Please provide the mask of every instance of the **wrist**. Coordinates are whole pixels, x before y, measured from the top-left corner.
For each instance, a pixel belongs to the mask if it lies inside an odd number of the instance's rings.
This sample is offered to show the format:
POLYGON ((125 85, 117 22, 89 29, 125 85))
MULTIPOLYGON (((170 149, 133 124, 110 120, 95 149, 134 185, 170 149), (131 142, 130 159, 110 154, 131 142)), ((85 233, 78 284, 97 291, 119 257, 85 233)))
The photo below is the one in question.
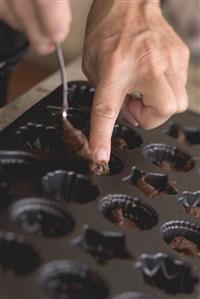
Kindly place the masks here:
POLYGON ((133 0, 129 0, 126 2, 130 2, 132 12, 135 12, 136 15, 141 15, 147 18, 150 14, 151 18, 153 13, 156 17, 156 15, 161 13, 160 2, 160 0, 137 0, 131 1, 133 0))
POLYGON ((151 19, 152 17, 152 13, 156 18, 156 15, 160 15, 161 14, 160 1, 162 0, 126 0, 122 1, 116 0, 93 0, 93 4, 91 8, 91 11, 95 11, 96 13, 101 14, 101 10, 106 8, 107 12, 107 15, 118 15, 130 16, 131 19, 134 19, 136 17, 140 17, 148 19, 149 15, 151 19))

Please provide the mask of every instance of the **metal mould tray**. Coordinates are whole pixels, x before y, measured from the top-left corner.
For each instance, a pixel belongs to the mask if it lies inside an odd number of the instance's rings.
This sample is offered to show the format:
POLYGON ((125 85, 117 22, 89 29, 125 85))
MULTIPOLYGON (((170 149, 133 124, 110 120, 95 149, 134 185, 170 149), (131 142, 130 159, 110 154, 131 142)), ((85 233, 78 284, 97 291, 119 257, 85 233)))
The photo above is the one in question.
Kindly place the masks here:
MULTIPOLYGON (((117 121, 112 137, 112 151, 109 176, 89 175, 86 165, 72 156, 62 140, 62 136, 56 126, 56 116, 61 108, 62 91, 60 86, 0 133, 0 267, 1 271, 0 298, 7 299, 45 299, 49 298, 62 299, 159 299, 163 298, 196 299, 200 298, 200 153, 200 124, 199 115, 189 112, 174 116, 170 121, 155 130, 145 131, 140 128, 135 129, 125 123, 117 121)), ((90 127, 90 111, 95 90, 87 81, 75 81, 69 83, 69 93, 70 103, 69 118, 73 125, 88 134, 90 127)))

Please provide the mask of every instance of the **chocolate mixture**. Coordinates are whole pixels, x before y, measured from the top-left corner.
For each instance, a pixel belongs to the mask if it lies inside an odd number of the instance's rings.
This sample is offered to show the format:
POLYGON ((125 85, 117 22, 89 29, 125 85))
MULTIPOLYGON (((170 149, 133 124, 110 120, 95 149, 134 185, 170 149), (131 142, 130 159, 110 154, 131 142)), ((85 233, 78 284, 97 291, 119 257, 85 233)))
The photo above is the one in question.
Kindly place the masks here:
POLYGON ((128 145, 126 141, 122 138, 118 137, 114 137, 112 140, 112 145, 117 148, 122 149, 128 149, 128 145))
POLYGON ((177 167, 177 165, 169 161, 164 161, 166 160, 161 161, 160 166, 163 170, 170 171, 189 171, 193 166, 193 162, 191 158, 190 160, 186 161, 184 162, 186 163, 181 163, 183 164, 179 167, 177 167))
POLYGON ((158 195, 163 194, 176 194, 176 184, 175 182, 171 182, 167 184, 166 189, 162 191, 150 184, 146 181, 147 176, 145 173, 140 177, 134 183, 133 181, 133 185, 140 189, 148 198, 153 198, 158 195))
POLYGON ((161 192, 153 186, 146 182, 145 179, 146 176, 144 175, 136 181, 134 185, 140 189, 148 198, 152 198, 161 193, 165 193, 163 192, 161 192))
POLYGON ((176 136, 177 141, 183 144, 188 145, 190 144, 187 140, 185 133, 179 129, 176 136))
POLYGON ((116 209, 114 210, 113 210, 111 215, 110 216, 111 221, 115 222, 116 223, 120 226, 126 228, 132 228, 139 229, 139 228, 135 221, 126 217, 124 214, 124 213, 123 209, 116 209))
POLYGON ((59 114, 57 118, 58 122, 58 127, 61 132, 62 132, 63 140, 64 142, 77 157, 79 157, 88 163, 90 171, 98 175, 106 175, 109 173, 109 169, 108 162, 104 161, 95 161, 92 155, 92 153, 86 136, 79 130, 74 128, 68 120, 59 114))
POLYGON ((197 218, 200 218, 200 206, 195 206, 197 207, 188 207, 187 206, 186 211, 192 215, 193 216, 197 218))
POLYGON ((195 244, 191 241, 181 236, 178 236, 174 238, 173 239, 170 243, 170 247, 178 252, 183 253, 186 255, 193 257, 200 257, 200 250, 196 244, 195 244))

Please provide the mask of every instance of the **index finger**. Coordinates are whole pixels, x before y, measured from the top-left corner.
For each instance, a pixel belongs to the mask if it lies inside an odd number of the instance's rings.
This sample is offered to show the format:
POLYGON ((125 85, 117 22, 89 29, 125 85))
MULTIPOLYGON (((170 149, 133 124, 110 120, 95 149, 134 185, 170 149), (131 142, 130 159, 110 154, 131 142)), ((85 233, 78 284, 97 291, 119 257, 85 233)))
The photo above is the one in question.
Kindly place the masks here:
POLYGON ((97 87, 92 108, 91 122, 90 145, 95 156, 96 160, 103 160, 108 161, 110 156, 111 144, 111 139, 114 126, 124 100, 125 96, 125 90, 121 84, 106 84, 105 81, 100 81, 97 87))

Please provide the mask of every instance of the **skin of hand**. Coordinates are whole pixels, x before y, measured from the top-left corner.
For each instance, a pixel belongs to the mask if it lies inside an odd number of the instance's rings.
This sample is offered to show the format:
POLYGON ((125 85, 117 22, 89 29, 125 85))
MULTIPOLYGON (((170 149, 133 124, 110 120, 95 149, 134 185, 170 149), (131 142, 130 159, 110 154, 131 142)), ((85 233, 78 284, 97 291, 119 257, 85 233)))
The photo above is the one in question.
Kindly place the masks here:
POLYGON ((68 33, 70 28, 71 20, 71 13, 68 0, 64 0, 60 1, 56 0, 1 0, 0 13, 0 19, 9 25, 13 28, 26 34, 32 48, 35 52, 41 55, 47 54, 51 52, 55 49, 55 43, 59 43, 63 41, 68 33))
POLYGON ((187 73, 189 58, 189 51, 187 47, 170 26, 163 17, 158 0, 128 0, 124 1, 112 0, 94 0, 88 19, 83 56, 82 68, 87 77, 96 87, 96 92, 92 108, 90 142, 92 149, 97 160, 108 160, 110 155, 111 145, 111 138, 115 122, 120 112, 130 124, 137 126, 139 125, 145 129, 151 129, 161 125, 175 113, 183 112, 187 108, 188 102, 185 86, 187 79, 187 73), (134 92, 141 94, 141 99, 133 97, 134 92))

